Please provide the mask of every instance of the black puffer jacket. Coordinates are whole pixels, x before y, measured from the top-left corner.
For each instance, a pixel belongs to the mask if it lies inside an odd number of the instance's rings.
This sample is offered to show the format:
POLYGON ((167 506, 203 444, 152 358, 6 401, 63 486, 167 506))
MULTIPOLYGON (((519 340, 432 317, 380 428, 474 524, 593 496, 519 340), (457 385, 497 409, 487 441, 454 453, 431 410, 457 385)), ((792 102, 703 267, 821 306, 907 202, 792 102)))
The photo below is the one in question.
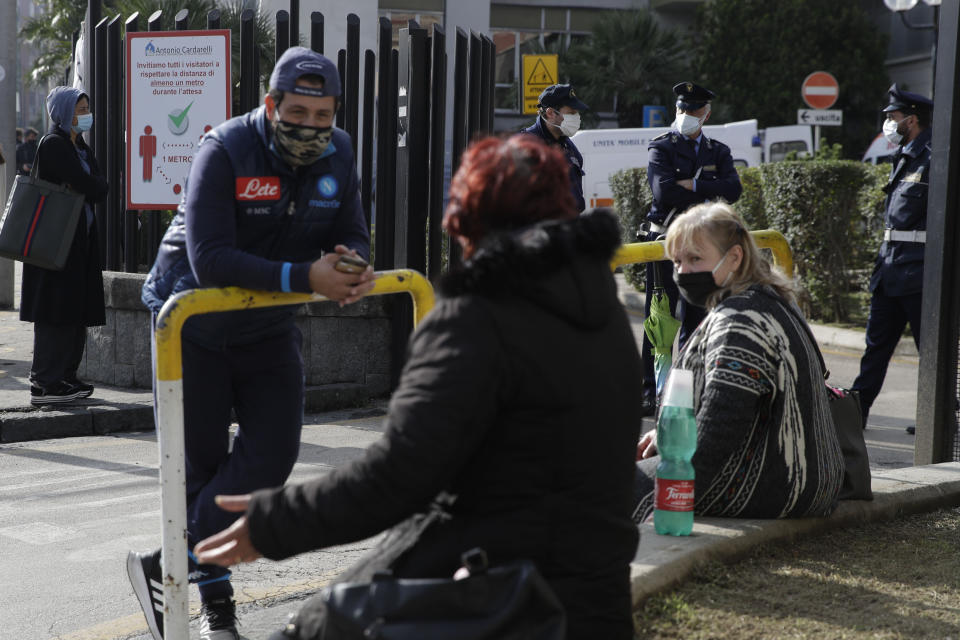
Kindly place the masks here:
POLYGON ((308 484, 256 493, 247 514, 254 545, 272 559, 368 537, 423 509, 443 489, 457 496, 452 519, 431 529, 394 567, 395 575, 410 577, 452 577, 462 552, 476 546, 485 548, 493 564, 525 556, 535 562, 568 610, 568 638, 631 638, 629 566, 639 540, 631 517, 635 449, 639 427, 640 363, 630 323, 618 299, 608 261, 619 242, 618 224, 609 212, 597 211, 566 222, 552 222, 489 238, 469 263, 442 283, 443 296, 412 338, 410 356, 390 405, 386 435, 369 449, 365 457, 308 484))

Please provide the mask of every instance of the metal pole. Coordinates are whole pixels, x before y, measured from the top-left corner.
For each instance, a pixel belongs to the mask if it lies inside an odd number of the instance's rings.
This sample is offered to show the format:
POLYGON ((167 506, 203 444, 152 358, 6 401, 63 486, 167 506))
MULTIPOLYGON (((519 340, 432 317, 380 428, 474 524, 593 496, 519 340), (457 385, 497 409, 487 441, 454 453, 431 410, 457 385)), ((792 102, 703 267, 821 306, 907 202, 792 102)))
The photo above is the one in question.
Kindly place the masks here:
POLYGON ((189 30, 189 9, 182 9, 176 13, 174 19, 175 26, 175 30, 181 31, 184 30, 189 30))
POLYGON ((220 29, 221 17, 221 13, 219 9, 213 9, 208 12, 207 17, 207 30, 215 30, 220 29))
MULTIPOLYGON (((467 104, 468 80, 468 37, 465 31, 458 27, 456 31, 455 56, 453 121, 452 128, 452 149, 451 176, 455 173, 459 165, 462 154, 467 144, 467 104)), ((449 257, 448 265, 451 269, 461 262, 462 253, 459 243, 451 241, 448 246, 449 257)))
POLYGON ((344 103, 342 108, 345 112, 345 131, 350 135, 355 158, 357 153, 358 135, 359 89, 360 70, 359 66, 360 38, 360 24, 359 17, 352 13, 347 16, 346 48, 344 73, 346 84, 342 86, 344 90, 344 103))
MULTIPOLYGON (((123 215, 124 233, 124 250, 123 254, 124 264, 124 271, 128 273, 136 273, 138 265, 137 259, 138 253, 138 223, 139 219, 138 212, 133 210, 126 210, 123 215)), ((129 34, 139 31, 139 12, 134 12, 125 22, 125 33, 129 34)), ((125 74, 122 72, 121 77, 125 78, 125 74)))
POLYGON ((300 42, 299 20, 300 14, 300 5, 299 0, 290 0, 290 5, 289 14, 290 18, 289 27, 289 42, 290 46, 299 46, 300 42))
MULTIPOLYGON (((339 49, 337 57, 337 67, 340 80, 341 92, 345 86, 346 64, 346 53, 345 49, 339 49)), ((341 108, 337 110, 335 121, 335 125, 337 128, 344 129, 345 125, 345 108, 341 104, 341 108)))
POLYGON ((960 4, 948 1, 941 6, 938 51, 936 74, 938 87, 932 123, 934 133, 930 169, 923 286, 917 407, 915 461, 918 465, 936 463, 957 459, 956 444, 957 415, 958 347, 960 324, 960 258, 956 252, 960 242, 960 225, 957 220, 960 207, 960 186, 955 178, 960 169, 960 125, 953 116, 960 111, 960 84, 955 79, 960 63, 960 47, 957 42, 960 25, 960 4))
MULTIPOLYGON (((121 34, 121 18, 118 14, 110 21, 107 31, 107 69, 106 88, 107 92, 106 131, 107 143, 106 172, 108 183, 112 185, 121 185, 124 133, 122 127, 122 111, 123 81, 121 34)), ((106 262, 104 266, 108 270, 119 270, 121 262, 120 234, 123 222, 123 188, 114 188, 109 190, 107 198, 106 262)))
POLYGON ((275 41, 275 59, 278 60, 281 56, 289 47, 289 36, 290 32, 289 23, 290 21, 288 11, 281 10, 276 12, 275 41))
POLYGON ((490 84, 489 79, 492 74, 493 46, 490 39, 483 35, 480 39, 481 48, 480 49, 481 63, 479 88, 480 94, 479 109, 480 107, 479 122, 479 129, 486 135, 492 131, 492 120, 491 116, 492 112, 491 108, 492 102, 489 88, 490 84))
POLYGON ((324 45, 324 17, 322 13, 316 11, 311 13, 310 17, 311 23, 311 46, 312 50, 323 55, 324 45))
POLYGON ((470 37, 469 60, 469 86, 468 109, 467 140, 471 140, 482 129, 481 114, 482 53, 482 43, 479 34, 472 31, 470 37))
MULTIPOLYGON (((161 218, 160 212, 156 210, 145 211, 143 217, 145 221, 147 240, 147 262, 151 265, 155 260, 162 237, 161 218)), ((158 10, 152 14, 148 20, 148 31, 163 31, 162 20, 162 11, 158 10)), ((219 23, 219 12, 217 12, 216 19, 219 23)), ((210 18, 208 14, 208 25, 210 18)))
POLYGON ((428 276, 432 278, 438 277, 442 270, 442 236, 441 229, 443 212, 445 139, 446 113, 446 87, 447 69, 445 32, 442 27, 435 24, 432 33, 430 104, 430 123, 428 221, 428 276))
POLYGON ((390 21, 383 16, 378 23, 378 60, 377 141, 376 206, 374 248, 374 261, 375 269, 393 268, 393 254, 394 196, 395 176, 391 171, 392 161, 395 157, 396 149, 396 138, 394 133, 391 139, 391 124, 396 122, 396 112, 390 110, 391 98, 391 73, 397 73, 391 69, 392 45, 392 29, 390 21))
MULTIPOLYGON (((94 58, 97 67, 94 74, 96 82, 93 99, 95 139, 94 152, 105 170, 108 154, 107 81, 107 37, 109 18, 103 18, 95 27, 94 58), (103 126, 96 127, 98 120, 103 126)), ((94 205, 94 210, 98 228, 98 240, 101 264, 107 269, 107 229, 109 225, 108 206, 108 198, 94 205)))
POLYGON ((373 176, 374 112, 376 65, 376 56, 372 50, 366 49, 365 55, 363 103, 362 122, 362 143, 360 160, 361 174, 361 199, 368 229, 371 230, 372 208, 371 202, 372 198, 373 176))
MULTIPOLYGON (((0 2, 0 71, 0 137, 0 146, 2 146, 5 163, 0 166, 4 175, 0 177, 1 196, 5 203, 8 192, 15 182, 16 150, 15 129, 16 125, 17 35, 17 15, 16 4, 9 2, 0 2)), ((0 262, 0 308, 9 309, 14 307, 15 303, 14 261, 3 259, 0 262)))
POLYGON ((255 11, 246 8, 241 14, 240 45, 240 114, 246 113, 256 107, 256 99, 257 87, 259 80, 256 73, 255 54, 254 27, 255 11))

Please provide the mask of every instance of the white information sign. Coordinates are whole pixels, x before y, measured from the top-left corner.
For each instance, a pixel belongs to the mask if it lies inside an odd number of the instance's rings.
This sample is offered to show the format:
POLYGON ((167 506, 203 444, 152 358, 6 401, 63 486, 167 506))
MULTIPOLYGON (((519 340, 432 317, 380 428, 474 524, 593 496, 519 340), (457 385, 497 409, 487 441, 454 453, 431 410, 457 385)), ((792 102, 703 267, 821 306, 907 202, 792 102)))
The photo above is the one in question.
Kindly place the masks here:
POLYGON ((842 126, 842 110, 828 110, 798 109, 798 124, 805 125, 842 126))
POLYGON ((126 144, 126 172, 127 210, 173 209, 178 205, 200 139, 208 131, 229 118, 231 101, 230 30, 224 30, 128 33, 126 37, 126 105, 127 113, 126 144))

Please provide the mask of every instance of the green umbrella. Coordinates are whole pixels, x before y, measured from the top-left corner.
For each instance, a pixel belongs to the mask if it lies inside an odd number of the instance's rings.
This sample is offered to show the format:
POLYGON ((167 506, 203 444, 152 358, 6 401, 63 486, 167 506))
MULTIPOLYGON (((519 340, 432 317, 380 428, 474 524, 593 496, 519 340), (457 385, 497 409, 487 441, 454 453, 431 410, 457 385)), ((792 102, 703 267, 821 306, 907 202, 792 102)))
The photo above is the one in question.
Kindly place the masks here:
POLYGON ((669 298, 663 288, 656 283, 653 290, 649 316, 644 320, 644 330, 653 348, 654 354, 654 366, 657 396, 660 394, 672 364, 672 346, 677 333, 682 323, 671 315, 669 298))

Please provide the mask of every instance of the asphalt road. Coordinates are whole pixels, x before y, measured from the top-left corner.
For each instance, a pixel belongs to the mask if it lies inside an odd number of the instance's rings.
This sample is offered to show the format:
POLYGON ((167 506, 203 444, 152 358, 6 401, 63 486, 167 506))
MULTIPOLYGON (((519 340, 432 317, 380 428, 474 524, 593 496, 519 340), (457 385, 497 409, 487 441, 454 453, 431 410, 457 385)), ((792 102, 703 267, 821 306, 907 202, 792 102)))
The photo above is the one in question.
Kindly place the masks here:
MULTIPOLYGON (((160 524, 157 445, 153 433, 135 433, 0 445, 0 640, 44 640, 51 638, 86 640, 144 638, 145 623, 126 579, 124 562, 127 550, 148 550, 159 546, 160 524)), ((263 561, 242 567, 234 578, 241 610, 268 602, 302 599, 348 565, 369 545, 370 541, 310 554, 280 563, 263 561)), ((899 358, 892 363, 885 386, 871 416, 866 439, 874 468, 909 467, 913 462, 913 439, 903 429, 913 422, 916 411, 917 358, 899 358)), ((299 460, 292 481, 313 477, 361 454, 380 434, 382 419, 365 410, 308 416, 299 460)), ((850 385, 857 372, 859 352, 827 350, 824 354, 836 385, 850 385)), ((642 329, 636 317, 637 336, 642 329)), ((195 592, 190 602, 199 602, 195 592)))

